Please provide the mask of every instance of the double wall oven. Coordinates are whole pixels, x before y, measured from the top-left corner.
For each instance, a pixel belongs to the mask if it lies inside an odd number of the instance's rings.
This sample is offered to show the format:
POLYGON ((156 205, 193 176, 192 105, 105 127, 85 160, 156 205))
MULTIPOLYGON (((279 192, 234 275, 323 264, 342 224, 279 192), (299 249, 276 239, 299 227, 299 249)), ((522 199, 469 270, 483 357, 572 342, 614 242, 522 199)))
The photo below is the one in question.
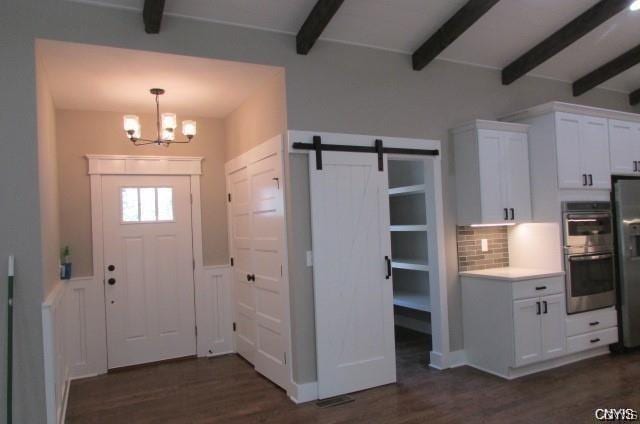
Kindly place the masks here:
POLYGON ((610 202, 564 202, 562 206, 564 233, 564 253, 566 277, 567 313, 572 314, 607 307, 615 304, 615 271, 614 242, 610 202))

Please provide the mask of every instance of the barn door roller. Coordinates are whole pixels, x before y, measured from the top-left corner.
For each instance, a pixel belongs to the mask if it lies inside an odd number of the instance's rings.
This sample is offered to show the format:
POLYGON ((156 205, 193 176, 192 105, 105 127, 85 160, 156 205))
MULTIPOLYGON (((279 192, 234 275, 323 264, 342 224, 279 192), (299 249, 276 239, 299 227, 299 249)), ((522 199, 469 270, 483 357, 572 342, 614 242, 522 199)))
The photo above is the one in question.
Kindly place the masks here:
POLYGON ((352 152, 357 153, 372 153, 378 155, 378 165, 379 171, 383 171, 384 162, 383 157, 384 153, 391 154, 416 155, 429 156, 439 156, 439 150, 399 148, 394 148, 384 147, 381 139, 376 139, 373 146, 369 147, 365 146, 325 144, 323 144, 321 137, 316 135, 311 143, 294 142, 292 146, 294 149, 315 151, 316 161, 316 170, 322 170, 322 151, 352 152))

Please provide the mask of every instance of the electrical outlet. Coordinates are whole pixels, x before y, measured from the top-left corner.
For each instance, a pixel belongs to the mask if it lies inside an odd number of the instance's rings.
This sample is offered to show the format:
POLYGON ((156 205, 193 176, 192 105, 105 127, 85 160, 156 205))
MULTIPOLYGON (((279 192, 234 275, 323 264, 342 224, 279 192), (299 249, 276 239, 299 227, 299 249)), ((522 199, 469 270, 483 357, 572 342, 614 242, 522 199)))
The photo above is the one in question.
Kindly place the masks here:
POLYGON ((488 239, 481 239, 481 251, 484 252, 488 252, 489 249, 488 244, 488 239))

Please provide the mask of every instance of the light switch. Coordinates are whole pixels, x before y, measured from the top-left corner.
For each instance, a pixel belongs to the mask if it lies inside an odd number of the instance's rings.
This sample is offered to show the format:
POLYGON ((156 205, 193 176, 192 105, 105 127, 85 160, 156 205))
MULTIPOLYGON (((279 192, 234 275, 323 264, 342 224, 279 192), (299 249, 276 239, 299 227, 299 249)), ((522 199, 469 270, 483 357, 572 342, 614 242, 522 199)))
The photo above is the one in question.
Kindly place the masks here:
POLYGON ((487 252, 489 250, 488 243, 488 239, 481 239, 481 251, 483 252, 487 252))

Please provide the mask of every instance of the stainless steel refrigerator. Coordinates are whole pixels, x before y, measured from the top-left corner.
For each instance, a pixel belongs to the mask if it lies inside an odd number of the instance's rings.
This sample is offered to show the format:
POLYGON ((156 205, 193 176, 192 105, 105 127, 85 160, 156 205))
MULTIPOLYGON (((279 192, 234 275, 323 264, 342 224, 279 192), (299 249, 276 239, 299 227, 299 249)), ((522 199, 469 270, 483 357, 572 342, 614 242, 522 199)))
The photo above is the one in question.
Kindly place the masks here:
POLYGON ((620 179, 614 182, 614 188, 617 234, 618 255, 619 306, 621 321, 622 344, 627 348, 640 346, 640 179, 620 179))

